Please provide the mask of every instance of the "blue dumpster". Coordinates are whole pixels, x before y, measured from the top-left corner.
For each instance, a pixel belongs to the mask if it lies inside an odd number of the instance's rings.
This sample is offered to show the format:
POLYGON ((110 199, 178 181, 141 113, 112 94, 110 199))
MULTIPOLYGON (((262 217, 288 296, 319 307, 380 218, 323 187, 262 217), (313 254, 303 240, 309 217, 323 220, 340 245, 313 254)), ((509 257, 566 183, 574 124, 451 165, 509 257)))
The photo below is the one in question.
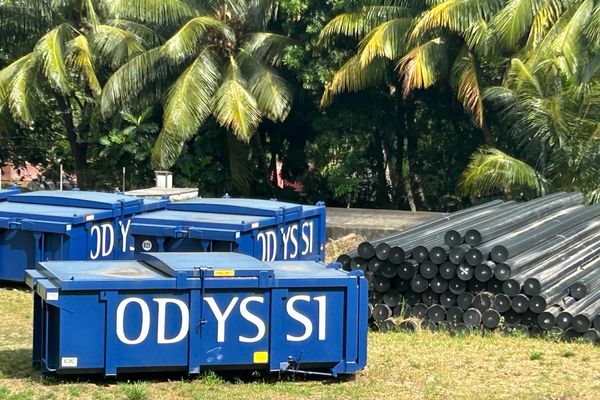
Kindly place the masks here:
POLYGON ((37 270, 27 270, 27 283, 34 291, 34 330, 33 361, 42 367, 44 373, 72 374, 93 373, 111 376, 127 372, 176 371, 192 374, 213 369, 287 371, 334 375, 355 373, 366 365, 368 284, 360 271, 347 272, 337 268, 339 264, 326 265, 311 261, 266 262, 238 253, 146 253, 137 261, 57 261, 40 263, 37 270))
POLYGON ((198 199, 168 204, 169 209, 137 216, 132 219, 131 233, 134 237, 136 253, 147 252, 198 252, 233 251, 253 256, 264 261, 289 260, 300 260, 323 261, 325 253, 325 206, 321 202, 315 206, 307 206, 267 200, 221 198, 223 199, 198 199))
POLYGON ((15 187, 10 187, 12 188, 4 189, 0 189, 0 202, 4 201, 6 200, 8 196, 16 194, 20 192, 20 189, 19 189, 15 187))
POLYGON ((35 267, 37 261, 54 260, 79 260, 122 259, 133 258, 133 242, 129 233, 131 216, 166 207, 167 201, 149 201, 134 197, 104 193, 77 191, 40 191, 7 196, 7 201, 0 203, 0 280, 15 281, 24 281, 24 269, 35 267))

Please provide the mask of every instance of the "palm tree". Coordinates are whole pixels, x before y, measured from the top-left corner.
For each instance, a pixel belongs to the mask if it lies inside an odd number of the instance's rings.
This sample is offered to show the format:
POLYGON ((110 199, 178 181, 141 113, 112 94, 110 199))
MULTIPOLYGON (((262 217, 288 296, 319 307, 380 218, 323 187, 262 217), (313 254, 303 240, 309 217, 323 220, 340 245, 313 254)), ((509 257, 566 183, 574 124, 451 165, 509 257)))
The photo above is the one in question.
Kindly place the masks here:
MULTIPOLYGON (((484 91, 484 99, 498 108, 501 121, 509 130, 514 146, 508 154, 497 149, 482 148, 475 154, 463 175, 460 185, 465 194, 474 195, 489 193, 499 190, 508 193, 518 188, 527 189, 539 194, 556 189, 585 191, 589 202, 600 201, 600 83, 600 5, 591 0, 585 0, 555 9, 555 23, 540 38, 535 23, 531 28, 525 49, 512 59, 501 86, 490 87, 484 91)), ((508 34, 511 41, 520 40, 523 33, 508 34)))
POLYGON ((105 85, 101 100, 101 111, 105 118, 129 104, 142 104, 160 99, 163 110, 163 125, 152 153, 152 161, 155 167, 170 168, 177 159, 185 142, 196 134, 207 118, 211 115, 242 142, 247 144, 263 118, 278 122, 286 118, 291 108, 292 96, 290 86, 277 70, 290 40, 284 36, 264 31, 275 14, 276 9, 273 1, 240 0, 236 1, 227 0, 206 2, 172 0, 162 1, 137 1, 114 0, 106 3, 110 13, 142 23, 161 27, 160 32, 167 40, 135 57, 118 69, 105 85))
POLYGON ((98 13, 98 4, 91 0, 59 0, 46 2, 34 0, 7 0, 0 4, 0 28, 3 40, 9 42, 20 53, 31 41, 35 43, 32 51, 26 50, 0 72, 0 114, 7 124, 12 121, 35 130, 35 120, 49 113, 58 113, 72 153, 79 186, 85 188, 89 184, 87 167, 88 147, 99 129, 95 102, 101 95, 101 83, 112 70, 155 43, 156 37, 149 29, 132 21, 111 18, 115 15, 106 12, 98 13))
MULTIPOLYGON (((357 91, 389 79, 389 67, 392 62, 400 76, 405 96, 415 89, 425 89, 444 81, 454 88, 457 98, 483 132, 488 146, 493 146, 495 142, 485 117, 484 101, 505 101, 505 117, 509 118, 514 131, 519 130, 519 124, 528 126, 528 136, 522 140, 543 143, 546 150, 537 153, 545 160, 558 142, 539 140, 541 136, 557 136, 560 127, 547 125, 556 122, 555 117, 571 123, 577 122, 586 126, 583 143, 594 143, 597 128, 592 111, 597 103, 593 80, 597 79, 600 5, 592 0, 430 0, 423 2, 404 0, 384 0, 376 2, 369 1, 358 10, 337 16, 326 25, 322 32, 322 40, 326 42, 339 35, 351 36, 359 39, 357 51, 335 74, 325 90, 321 104, 327 105, 336 94, 346 91, 357 91), (499 83, 496 77, 507 70, 503 89, 512 90, 513 98, 501 88, 485 89, 491 85, 499 83), (549 87, 536 93, 520 93, 534 85, 533 81, 546 82, 549 87), (572 105, 564 107, 563 100, 567 102, 572 105), (533 80, 532 72, 539 74, 533 80), (540 107, 541 101, 548 109, 540 107)), ((541 191, 544 186, 543 174, 525 173, 528 165, 488 147, 476 154, 464 177, 462 186, 467 193, 482 191, 512 182, 531 186, 541 191), (509 164, 515 168, 501 179, 502 169, 509 164)), ((557 169, 557 161, 544 160, 545 169, 557 169)), ((571 165, 573 160, 561 153, 562 165, 571 165)), ((563 124, 562 129, 565 134, 581 127, 572 125, 568 128, 563 124)), ((593 151, 581 160, 587 164, 596 156, 593 151)), ((567 179, 572 187, 579 180, 571 177, 567 179)), ((588 171, 580 176, 590 176, 588 171)))
POLYGON ((481 90, 484 78, 481 60, 485 57, 488 64, 495 61, 494 44, 490 39, 490 20, 502 6, 503 0, 453 0, 439 1, 383 0, 375 3, 368 1, 367 5, 356 11, 339 15, 327 24, 321 34, 323 40, 328 41, 334 35, 350 35, 360 40, 356 53, 336 72, 323 95, 322 104, 327 105, 335 95, 341 92, 361 90, 381 81, 390 65, 394 65, 402 84, 402 92, 405 97, 414 89, 426 89, 444 81, 454 88, 457 98, 471 115, 475 124, 482 128, 487 143, 494 143, 484 118, 481 90))
POLYGON ((356 52, 339 69, 326 87, 321 102, 322 106, 327 106, 338 93, 349 91, 358 91, 385 82, 395 90, 397 78, 392 75, 393 70, 399 73, 402 98, 399 107, 406 115, 406 134, 398 132, 396 142, 396 175, 400 177, 394 191, 397 197, 403 188, 411 209, 416 210, 413 191, 413 186, 424 205, 425 199, 416 169, 417 135, 410 127, 416 110, 409 95, 414 89, 427 89, 445 80, 454 88, 458 99, 472 116, 474 121, 482 130, 487 143, 493 144, 494 140, 484 118, 481 94, 482 69, 479 58, 485 54, 490 54, 492 46, 485 39, 485 24, 499 7, 500 0, 440 1, 390 0, 372 1, 368 0, 357 10, 341 14, 330 21, 322 30, 321 39, 326 46, 333 38, 340 35, 353 37, 359 41, 356 52), (405 138, 408 163, 408 178, 402 179, 402 161, 405 148, 405 138))

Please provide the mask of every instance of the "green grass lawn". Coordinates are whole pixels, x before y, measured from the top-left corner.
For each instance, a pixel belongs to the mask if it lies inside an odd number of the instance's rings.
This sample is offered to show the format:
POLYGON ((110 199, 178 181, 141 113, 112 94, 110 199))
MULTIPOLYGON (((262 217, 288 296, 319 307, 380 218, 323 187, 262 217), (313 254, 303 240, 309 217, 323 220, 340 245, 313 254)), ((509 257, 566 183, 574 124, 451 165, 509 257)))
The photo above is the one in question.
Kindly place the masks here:
POLYGON ((342 382, 285 378, 277 381, 277 376, 244 376, 240 378, 210 374, 196 378, 172 376, 153 376, 145 380, 93 381, 61 381, 42 377, 30 367, 31 312, 31 294, 24 290, 0 289, 0 399, 113 399, 174 399, 178 398, 211 399, 382 399, 600 399, 600 348, 581 343, 559 343, 548 340, 496 335, 486 336, 451 337, 443 333, 369 333, 369 366, 354 378, 342 382))

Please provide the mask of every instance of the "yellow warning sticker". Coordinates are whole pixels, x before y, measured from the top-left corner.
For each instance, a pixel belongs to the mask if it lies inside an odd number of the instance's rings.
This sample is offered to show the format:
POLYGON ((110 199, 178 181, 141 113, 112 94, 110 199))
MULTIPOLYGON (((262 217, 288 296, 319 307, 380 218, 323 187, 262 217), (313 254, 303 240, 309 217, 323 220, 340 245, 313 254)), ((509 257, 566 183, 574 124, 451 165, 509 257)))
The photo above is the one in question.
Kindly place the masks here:
POLYGON ((253 362, 257 364, 261 364, 268 363, 269 359, 269 357, 268 352, 264 351, 260 352, 254 352, 253 357, 253 362))
POLYGON ((231 269, 229 270, 215 270, 214 272, 214 276, 217 277, 231 277, 235 276, 235 270, 231 269))

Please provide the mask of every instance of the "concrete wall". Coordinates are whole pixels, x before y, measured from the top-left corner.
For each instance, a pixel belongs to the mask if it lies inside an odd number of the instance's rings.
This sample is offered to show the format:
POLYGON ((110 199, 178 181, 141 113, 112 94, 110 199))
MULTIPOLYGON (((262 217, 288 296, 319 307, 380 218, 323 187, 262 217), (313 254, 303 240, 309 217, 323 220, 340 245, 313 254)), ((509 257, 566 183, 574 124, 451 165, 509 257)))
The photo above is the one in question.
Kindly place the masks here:
POLYGON ((359 209, 333 208, 327 208, 327 239, 335 239, 353 233, 364 236, 368 239, 372 239, 395 233, 425 222, 443 215, 443 213, 429 212, 416 212, 393 210, 359 209))

